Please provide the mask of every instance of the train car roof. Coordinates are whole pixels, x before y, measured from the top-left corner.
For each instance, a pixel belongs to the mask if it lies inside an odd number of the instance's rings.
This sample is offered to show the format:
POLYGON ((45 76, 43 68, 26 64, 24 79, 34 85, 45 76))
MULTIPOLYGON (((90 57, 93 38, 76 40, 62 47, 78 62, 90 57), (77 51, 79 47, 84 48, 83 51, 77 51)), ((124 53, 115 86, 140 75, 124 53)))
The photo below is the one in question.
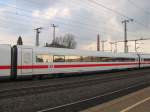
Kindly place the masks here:
POLYGON ((59 48, 45 47, 38 47, 30 46, 26 46, 22 45, 24 46, 16 46, 19 48, 30 48, 34 50, 32 51, 34 51, 38 54, 42 54, 42 53, 46 54, 49 53, 47 54, 62 55, 66 55, 75 56, 73 55, 78 56, 94 56, 109 57, 121 57, 132 58, 136 58, 137 56, 137 54, 135 53, 118 53, 104 52, 90 51, 86 50, 72 49, 59 48))
POLYGON ((139 53, 142 59, 143 58, 150 58, 150 54, 139 53))

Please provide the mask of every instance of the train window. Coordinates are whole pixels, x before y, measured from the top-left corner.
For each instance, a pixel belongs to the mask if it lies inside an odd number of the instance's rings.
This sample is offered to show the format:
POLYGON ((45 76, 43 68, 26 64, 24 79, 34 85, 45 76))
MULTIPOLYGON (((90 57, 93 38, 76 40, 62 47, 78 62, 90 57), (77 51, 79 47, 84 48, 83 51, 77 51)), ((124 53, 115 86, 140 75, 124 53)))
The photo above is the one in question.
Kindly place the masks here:
POLYGON ((90 56, 82 56, 82 61, 85 62, 93 62, 93 60, 91 59, 94 59, 90 56))
MULTIPOLYGON (((65 56, 65 61, 68 62, 132 62, 130 61, 134 62, 135 60, 135 58, 123 58, 115 57, 117 58, 113 57, 101 57, 87 56, 65 56)), ((61 62, 59 61, 58 61, 56 62, 61 62)), ((62 61, 64 58, 63 56, 63 58, 62 61)))
POLYGON ((116 58, 117 62, 127 62, 129 60, 126 58, 116 58))
POLYGON ((81 56, 65 56, 65 61, 68 62, 80 62, 81 60, 81 56))
POLYGON ((39 54, 41 55, 36 55, 36 62, 43 63, 47 63, 52 62, 52 56, 51 56, 47 54, 39 54))
POLYGON ((111 62, 112 60, 112 58, 108 57, 91 57, 92 62, 111 62))
POLYGON ((135 60, 135 58, 116 58, 116 61, 119 62, 134 62, 135 60))
POLYGON ((127 58, 127 61, 130 62, 134 62, 135 60, 135 58, 127 58))
POLYGON ((137 60, 134 58, 130 58, 130 61, 135 62, 137 60))
POLYGON ((132 62, 130 61, 134 62, 136 60, 133 58, 121 58, 107 57, 97 57, 96 60, 97 58, 97 62, 132 62))
POLYGON ((65 56, 56 55, 58 56, 53 56, 53 61, 56 62, 65 62, 65 56))
POLYGON ((95 56, 91 57, 91 61, 94 62, 98 62, 98 57, 93 57, 95 56))
POLYGON ((146 59, 145 57, 144 61, 150 61, 150 58, 148 58, 146 59))
POLYGON ((111 57, 101 57, 97 60, 100 62, 109 62, 113 61, 111 57))

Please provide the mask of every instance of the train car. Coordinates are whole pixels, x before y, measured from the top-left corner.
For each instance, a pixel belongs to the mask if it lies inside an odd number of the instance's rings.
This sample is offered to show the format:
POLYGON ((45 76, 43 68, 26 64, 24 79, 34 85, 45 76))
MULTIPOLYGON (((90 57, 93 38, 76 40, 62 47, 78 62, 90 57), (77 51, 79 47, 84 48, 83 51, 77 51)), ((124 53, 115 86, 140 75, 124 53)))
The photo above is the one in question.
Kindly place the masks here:
POLYGON ((78 73, 101 71, 105 71, 118 70, 133 68, 148 67, 150 67, 150 55, 148 54, 125 53, 113 53, 107 52, 87 51, 75 49, 52 48, 42 47, 20 46, 15 46, 11 47, 10 45, 0 45, 0 77, 7 77, 15 79, 19 77, 28 76, 38 76, 51 75, 78 73))
POLYGON ((12 48, 17 50, 15 55, 18 55, 13 57, 17 58, 12 60, 16 60, 16 64, 12 65, 17 69, 14 70, 17 77, 26 76, 32 76, 48 74, 54 74, 71 73, 80 72, 80 73, 84 72, 101 71, 118 69, 137 68, 139 67, 139 58, 137 54, 131 53, 123 54, 125 53, 113 53, 103 52, 89 51, 69 49, 55 48, 38 47, 22 46, 16 46, 12 48))
POLYGON ((9 45, 2 45, 1 43, 0 48, 0 79, 5 78, 7 78, 11 76, 11 46, 9 45))
POLYGON ((150 55, 148 54, 144 54, 140 53, 139 56, 140 54, 140 67, 150 67, 150 55))

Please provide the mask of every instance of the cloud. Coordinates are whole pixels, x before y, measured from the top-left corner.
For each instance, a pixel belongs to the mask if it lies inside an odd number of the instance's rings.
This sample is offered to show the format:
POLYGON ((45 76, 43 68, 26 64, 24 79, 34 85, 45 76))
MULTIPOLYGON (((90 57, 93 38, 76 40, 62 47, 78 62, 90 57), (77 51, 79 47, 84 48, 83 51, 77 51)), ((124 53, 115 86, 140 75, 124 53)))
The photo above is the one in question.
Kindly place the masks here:
MULTIPOLYGON (((96 37, 98 32, 102 40, 107 40, 111 41, 122 40, 124 39, 124 27, 120 20, 126 19, 110 11, 97 5, 92 4, 87 1, 84 2, 80 0, 72 0, 71 2, 67 0, 45 0, 43 3, 43 0, 18 0, 17 7, 26 10, 21 10, 13 8, 6 6, 0 7, 0 27, 6 27, 7 30, 0 30, 1 34, 0 40, 6 40, 6 38, 13 41, 20 35, 22 35, 24 39, 23 39, 25 44, 30 44, 35 45, 35 33, 33 29, 37 27, 44 27, 40 34, 40 41, 42 46, 46 41, 49 42, 52 38, 52 29, 49 24, 55 24, 59 26, 56 29, 56 36, 64 35, 66 33, 70 33, 74 34, 78 44, 78 49, 83 49, 96 50, 96 37)), ((99 0, 99 2, 126 15, 132 17, 145 24, 150 25, 149 16, 144 13, 141 9, 135 7, 126 0, 108 0, 102 1, 104 0, 99 0)), ((138 25, 134 22, 127 24, 128 32, 128 39, 133 39, 142 37, 149 37, 148 35, 144 35, 149 33, 149 29, 145 28, 140 25, 138 25)), ((149 10, 149 1, 147 0, 142 1, 138 0, 137 4, 146 10, 149 10)), ((143 44, 141 48, 143 47, 143 51, 150 52, 148 49, 150 44, 143 44)), ((123 43, 119 43, 118 46, 119 51, 123 51, 123 43)), ((128 43, 131 44, 131 51, 135 50, 134 49, 134 43, 128 43)), ((110 49, 108 42, 106 45, 106 49, 110 49)))
POLYGON ((54 18, 61 17, 65 17, 70 16, 70 12, 69 8, 49 8, 47 9, 42 11, 38 10, 34 10, 32 14, 33 17, 44 18, 44 19, 53 20, 54 18))
POLYGON ((64 8, 60 14, 61 18, 62 17, 70 16, 70 12, 69 8, 64 8))
POLYGON ((32 16, 37 17, 38 17, 51 20, 52 19, 57 15, 58 9, 52 8, 48 8, 48 9, 43 11, 35 10, 33 11, 32 16))
POLYGON ((96 48, 96 44, 97 46, 96 42, 90 42, 89 44, 80 46, 80 49, 87 50, 94 50, 95 52, 96 48))

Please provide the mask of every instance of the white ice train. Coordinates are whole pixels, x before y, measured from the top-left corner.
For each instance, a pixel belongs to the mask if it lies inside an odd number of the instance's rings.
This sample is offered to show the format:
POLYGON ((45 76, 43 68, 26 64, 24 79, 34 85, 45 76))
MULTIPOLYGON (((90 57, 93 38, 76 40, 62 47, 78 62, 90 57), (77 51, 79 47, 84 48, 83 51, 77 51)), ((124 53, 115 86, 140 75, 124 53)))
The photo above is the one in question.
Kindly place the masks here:
POLYGON ((10 45, 0 45, 0 77, 14 78, 26 76, 43 76, 49 74, 49 75, 54 74, 52 75, 59 74, 67 74, 76 73, 100 71, 115 70, 120 69, 137 68, 146 67, 150 67, 150 56, 149 54, 145 54, 127 53, 128 54, 120 53, 115 53, 101 52, 91 51, 75 50, 71 49, 53 48, 40 47, 20 46, 15 46, 11 47, 10 45))

